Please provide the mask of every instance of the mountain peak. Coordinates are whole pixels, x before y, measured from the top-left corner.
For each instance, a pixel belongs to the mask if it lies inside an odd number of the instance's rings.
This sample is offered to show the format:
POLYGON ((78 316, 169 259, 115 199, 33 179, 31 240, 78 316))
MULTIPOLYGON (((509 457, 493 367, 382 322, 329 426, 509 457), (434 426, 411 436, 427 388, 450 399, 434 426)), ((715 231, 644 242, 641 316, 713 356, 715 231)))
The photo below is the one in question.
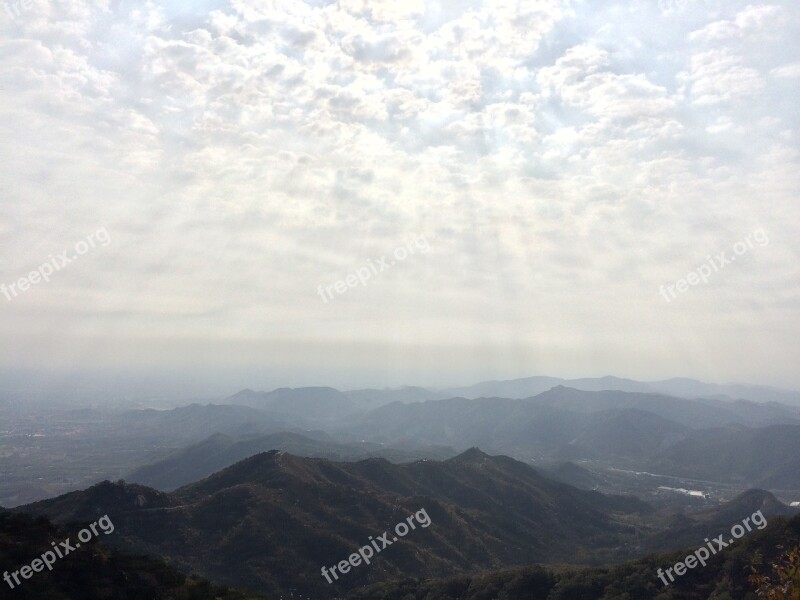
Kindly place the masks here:
POLYGON ((245 388, 236 393, 228 398, 227 400, 232 403, 236 403, 236 401, 247 400, 257 396, 263 395, 263 392, 257 392, 249 388, 245 388))
POLYGON ((467 462, 477 462, 492 458, 491 456, 485 453, 476 447, 472 447, 458 455, 448 460, 450 461, 467 462))

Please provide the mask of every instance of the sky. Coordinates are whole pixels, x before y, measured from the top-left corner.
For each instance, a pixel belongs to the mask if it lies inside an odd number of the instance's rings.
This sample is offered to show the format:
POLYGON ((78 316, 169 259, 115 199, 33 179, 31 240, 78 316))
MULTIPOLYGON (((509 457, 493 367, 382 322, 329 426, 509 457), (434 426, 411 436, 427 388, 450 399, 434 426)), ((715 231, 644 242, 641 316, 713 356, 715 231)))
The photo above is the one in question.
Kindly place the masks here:
POLYGON ((0 0, 0 388, 78 380, 191 394, 235 392, 243 387, 449 385, 538 374, 565 377, 615 375, 645 380, 679 376, 800 388, 800 155, 800 7, 797 3, 690 0, 393 1, 167 0, 145 2, 0 0))

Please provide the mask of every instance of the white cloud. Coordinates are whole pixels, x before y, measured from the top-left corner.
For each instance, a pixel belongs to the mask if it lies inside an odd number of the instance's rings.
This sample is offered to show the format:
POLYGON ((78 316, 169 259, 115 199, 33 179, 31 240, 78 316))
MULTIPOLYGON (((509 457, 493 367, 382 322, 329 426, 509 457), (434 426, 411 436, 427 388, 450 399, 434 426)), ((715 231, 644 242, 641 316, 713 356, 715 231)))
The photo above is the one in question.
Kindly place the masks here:
POLYGON ((742 57, 736 55, 726 50, 710 50, 697 54, 692 57, 690 73, 682 75, 690 86, 690 93, 693 98, 693 102, 698 105, 710 105, 746 99, 760 94, 766 89, 766 82, 758 71, 744 65, 742 57))
MULTIPOLYGON (((763 3, 737 8, 685 5, 679 18, 664 18, 651 3, 518 2, 333 2, 213 0, 185 5, 152 0, 131 7, 105 2, 38 3, 30 12, 3 24, 2 103, 9 108, 0 115, 2 180, 12 182, 0 203, 0 282, 8 283, 102 224, 112 233, 113 245, 54 282, 8 304, 0 319, 0 333, 21 343, 0 356, 0 366, 49 360, 80 364, 111 357, 98 349, 131 339, 126 356, 144 363, 177 340, 199 337, 205 352, 247 339, 284 348, 337 343, 362 358, 367 347, 490 348, 524 371, 558 371, 558 361, 570 356, 579 372, 623 371, 631 358, 663 376, 687 372, 683 363, 657 350, 638 357, 643 334, 710 359, 719 373, 736 372, 713 332, 741 323, 725 335, 746 344, 755 330, 765 344, 774 330, 798 332, 798 316, 784 307, 798 292, 790 271, 797 262, 797 131, 797 10, 763 3), (757 223, 768 229, 776 242, 740 270, 741 278, 718 282, 677 306, 664 307, 656 286, 673 279, 757 223), (322 305, 315 288, 423 233, 433 250, 331 305, 322 305), (751 288, 780 290, 781 305, 768 294, 754 294, 751 288), (754 316, 744 305, 748 297, 766 308, 754 316)), ((798 357, 797 337, 782 339, 752 367, 766 378, 784 376, 769 365, 774 355, 798 357)), ((460 368, 466 380, 481 364, 466 359, 460 368)), ((418 371, 434 378, 434 360, 426 360, 418 371)), ((257 360, 243 351, 229 360, 257 360)))
POLYGON ((777 78, 788 79, 796 79, 800 78, 800 63, 794 63, 774 68, 770 71, 770 75, 777 78))
POLYGON ((750 5, 737 13, 733 19, 715 21, 690 35, 690 39, 697 41, 713 42, 726 41, 732 39, 739 39, 756 36, 773 35, 776 28, 780 27, 784 14, 779 5, 750 5))

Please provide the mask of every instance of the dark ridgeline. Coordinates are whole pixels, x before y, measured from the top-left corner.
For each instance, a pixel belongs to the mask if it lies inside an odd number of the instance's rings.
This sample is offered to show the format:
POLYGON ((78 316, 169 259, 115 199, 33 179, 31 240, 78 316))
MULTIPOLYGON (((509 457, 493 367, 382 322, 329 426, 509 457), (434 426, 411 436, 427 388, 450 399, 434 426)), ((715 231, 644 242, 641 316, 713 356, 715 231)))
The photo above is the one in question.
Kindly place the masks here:
POLYGON ((537 563, 599 564, 632 558, 646 551, 683 547, 761 507, 767 517, 793 512, 767 492, 754 491, 720 507, 671 523, 637 498, 607 495, 579 489, 544 477, 528 466, 505 456, 488 456, 476 448, 450 459, 397 465, 376 458, 348 464, 300 457, 276 451, 255 455, 196 483, 167 494, 141 486, 107 482, 83 491, 21 507, 17 511, 48 516, 58 523, 92 520, 99 513, 111 515, 117 530, 103 542, 130 551, 167 557, 176 565, 222 583, 274 594, 293 588, 312 594, 343 592, 365 585, 406 577, 445 577, 457 572, 472 572, 537 563), (320 575, 321 567, 347 556, 420 508, 425 508, 433 523, 385 549, 369 568, 355 569, 330 586, 320 575))

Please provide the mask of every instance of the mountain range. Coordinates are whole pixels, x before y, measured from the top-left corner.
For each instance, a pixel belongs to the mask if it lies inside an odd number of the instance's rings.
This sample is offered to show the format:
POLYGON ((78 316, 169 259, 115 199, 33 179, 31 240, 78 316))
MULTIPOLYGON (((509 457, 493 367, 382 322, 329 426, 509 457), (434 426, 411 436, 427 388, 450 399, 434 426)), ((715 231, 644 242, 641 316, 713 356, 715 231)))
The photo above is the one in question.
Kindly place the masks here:
MULTIPOLYGON (((349 463, 299 457, 275 451, 255 455, 198 482, 168 494, 133 484, 104 482, 86 490, 21 507, 14 510, 47 517, 60 524, 92 520, 107 513, 115 523, 116 533, 103 542, 134 552, 166 557, 180 570, 197 572, 215 581, 271 594, 294 588, 319 594, 332 589, 320 576, 321 566, 334 564, 420 509, 425 509, 432 523, 387 548, 369 569, 356 570, 333 585, 340 592, 398 577, 443 577, 453 573, 537 563, 600 563, 633 557, 644 548, 674 547, 676 538, 667 533, 670 521, 636 498, 606 495, 578 489, 542 476, 529 466, 504 456, 490 456, 474 448, 450 459, 394 465, 381 458, 349 463)), ((752 491, 748 501, 737 500, 688 522, 716 524, 714 513, 734 522, 749 514, 756 503, 768 517, 794 512, 767 492, 752 491)), ((688 529, 686 518, 680 520, 683 543, 699 543, 706 528, 688 529)))
POLYGON ((711 398, 733 400, 747 400, 760 403, 772 402, 800 406, 800 392, 772 387, 740 384, 711 384, 687 378, 675 378, 652 382, 644 382, 611 376, 596 378, 565 379, 541 376, 533 376, 519 379, 483 382, 469 386, 442 390, 440 397, 460 396, 470 398, 498 396, 512 398, 523 398, 537 395, 554 387, 561 386, 586 391, 615 391, 662 394, 682 398, 711 398))
POLYGON ((128 481, 148 486, 165 491, 170 491, 201 479, 253 455, 272 450, 278 450, 305 457, 317 457, 340 461, 355 461, 373 457, 381 457, 395 463, 410 462, 424 458, 443 459, 454 456, 459 453, 452 448, 440 446, 416 446, 406 449, 373 443, 337 443, 321 432, 315 432, 315 438, 295 432, 281 432, 273 434, 239 437, 222 434, 216 434, 199 442, 177 450, 162 459, 136 469, 124 478, 128 481))
MULTIPOLYGON (((610 391, 590 392, 559 386, 527 399, 491 398, 453 398, 408 403, 397 401, 338 420, 331 419, 324 431, 299 429, 295 422, 291 431, 273 432, 280 422, 261 409, 231 405, 212 405, 192 408, 194 413, 210 410, 208 418, 196 418, 197 423, 208 423, 208 428, 195 426, 188 430, 206 434, 213 426, 213 418, 225 413, 220 426, 231 432, 261 430, 271 433, 215 436, 179 448, 158 460, 130 472, 127 479, 168 491, 195 481, 255 453, 275 449, 302 455, 352 461, 377 455, 398 463, 423 458, 442 459, 474 446, 527 461, 592 461, 615 467, 650 471, 670 476, 781 490, 800 490, 800 457, 792 449, 800 446, 800 409, 772 403, 677 398, 658 394, 610 391), (259 412, 257 418, 247 411, 259 412)), ((167 424, 180 416, 164 414, 160 419, 167 424)), ((320 393, 317 389, 309 402, 320 402, 320 393)), ((289 410, 282 411, 285 418, 290 419, 289 410)))
POLYGON ((14 510, 50 517, 56 523, 91 520, 101 513, 111 516, 117 531, 106 541, 133 551, 167 557, 180 569, 196 571, 218 582, 234 584, 265 593, 294 588, 320 591, 330 589, 319 573, 322 566, 337 562, 413 513, 425 508, 433 524, 415 532, 385 551, 370 569, 356 570, 337 586, 350 588, 402 575, 443 576, 453 572, 536 562, 574 561, 591 563, 600 554, 621 554, 637 532, 630 519, 653 510, 635 498, 610 496, 582 490, 544 478, 533 469, 508 457, 490 457, 475 448, 446 461, 422 461, 396 466, 381 458, 348 463, 298 457, 276 451, 255 455, 201 481, 168 494, 136 485, 108 482, 14 510))
POLYGON ((480 382, 471 386, 436 389, 410 386, 382 389, 362 389, 343 391, 330 387, 279 388, 268 392, 245 389, 225 399, 222 403, 249 406, 276 414, 310 418, 315 421, 324 421, 355 413, 374 409, 393 402, 411 403, 460 397, 470 399, 497 397, 515 399, 530 398, 557 387, 562 387, 591 392, 612 391, 647 394, 657 394, 688 399, 715 399, 727 402, 743 400, 760 404, 774 403, 800 407, 800 392, 765 386, 734 384, 711 384, 687 378, 676 378, 653 382, 644 382, 610 376, 595 378, 567 379, 543 376, 535 376, 518 379, 480 382))

